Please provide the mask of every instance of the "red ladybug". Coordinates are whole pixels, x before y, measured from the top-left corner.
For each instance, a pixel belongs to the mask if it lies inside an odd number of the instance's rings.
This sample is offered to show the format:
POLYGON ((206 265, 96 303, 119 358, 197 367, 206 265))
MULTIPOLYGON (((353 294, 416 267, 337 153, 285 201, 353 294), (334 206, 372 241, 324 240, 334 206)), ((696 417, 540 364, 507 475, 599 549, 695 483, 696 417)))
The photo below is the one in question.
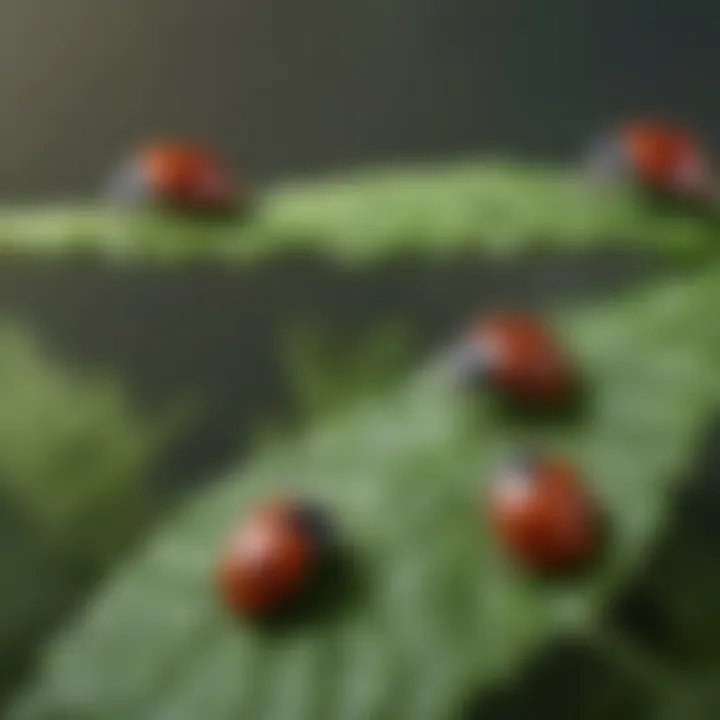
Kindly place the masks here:
POLYGON ((561 459, 544 457, 523 460, 514 463, 501 474, 491 489, 490 504, 491 520, 500 538, 514 556, 529 567, 542 571, 556 572, 581 567, 594 557, 599 541, 598 520, 594 505, 583 487, 578 473, 561 459))
POLYGON ((222 212, 231 210, 235 201, 235 189, 228 173, 219 160, 210 150, 194 144, 176 141, 159 143, 140 149, 130 163, 123 167, 111 184, 111 192, 118 199, 135 203, 148 202, 166 206, 179 211, 204 212, 222 212))
POLYGON ((315 581, 332 545, 333 532, 326 514, 317 506, 287 501, 280 501, 258 508, 231 539, 219 565, 218 578, 221 594, 230 608, 239 613, 255 616, 269 615, 292 606, 315 581))
POLYGON ((591 163, 598 175, 614 177, 621 176, 628 177, 642 187, 654 192, 669 196, 697 198, 708 197, 712 192, 712 181, 710 163, 705 151, 689 131, 679 126, 666 122, 649 120, 633 122, 623 125, 610 137, 601 142, 592 155, 591 163))
POLYGON ((507 398, 524 404, 543 405, 559 403, 568 399, 575 389, 576 383, 572 364, 561 348, 553 333, 538 318, 516 313, 497 313, 482 319, 471 329, 464 346, 461 372, 471 378, 478 376, 507 398))

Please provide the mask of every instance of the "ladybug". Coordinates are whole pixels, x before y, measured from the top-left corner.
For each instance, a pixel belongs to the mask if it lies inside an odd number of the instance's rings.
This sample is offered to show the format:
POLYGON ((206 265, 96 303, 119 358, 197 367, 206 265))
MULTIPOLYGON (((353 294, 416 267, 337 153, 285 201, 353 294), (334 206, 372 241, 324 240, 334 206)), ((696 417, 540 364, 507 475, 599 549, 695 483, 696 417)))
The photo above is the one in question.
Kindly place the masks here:
POLYGON ((189 142, 169 141, 149 145, 140 149, 112 180, 110 190, 111 195, 120 201, 138 204, 149 203, 167 207, 176 211, 207 213, 218 213, 230 211, 235 203, 235 189, 228 172, 211 150, 189 142))
POLYGON ((479 379, 508 399, 523 405, 540 406, 561 404, 573 395, 576 388, 575 372, 571 362, 562 349, 556 337, 542 321, 531 315, 503 312, 484 317, 472 326, 462 346, 459 371, 462 378, 468 380, 479 379))
POLYGON ((595 177, 608 178, 628 178, 642 188, 659 195, 700 199, 709 197, 712 192, 712 181, 710 163, 705 150, 688 130, 668 122, 648 120, 627 123, 605 138, 593 149, 590 160, 591 168, 595 177))
POLYGON ((501 540, 513 556, 529 567, 544 572, 560 572, 585 566, 595 556, 599 543, 599 524, 595 506, 586 492, 576 470, 561 459, 550 457, 524 457, 515 460, 501 472, 491 488, 489 507, 492 524, 501 540))
POLYGON ((218 570, 219 587, 226 604, 237 613, 253 616, 269 616, 293 606, 301 600, 318 580, 322 570, 335 549, 334 539, 336 534, 324 510, 315 505, 288 500, 281 500, 258 508, 231 538, 227 548, 221 559, 218 570))

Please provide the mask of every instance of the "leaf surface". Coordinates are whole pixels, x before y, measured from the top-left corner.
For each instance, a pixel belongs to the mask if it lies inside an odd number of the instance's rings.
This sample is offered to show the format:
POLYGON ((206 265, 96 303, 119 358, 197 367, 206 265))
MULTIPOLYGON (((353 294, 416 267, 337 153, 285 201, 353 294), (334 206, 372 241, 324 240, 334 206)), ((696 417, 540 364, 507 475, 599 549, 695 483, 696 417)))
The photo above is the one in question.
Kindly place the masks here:
POLYGON ((140 213, 122 213, 100 206, 5 209, 0 215, 0 247, 25 253, 64 254, 70 252, 98 254, 114 259, 163 263, 209 259, 222 262, 241 263, 286 252, 310 250, 347 263, 369 262, 402 252, 446 257, 450 251, 476 251, 511 256, 519 252, 554 247, 573 248, 591 245, 632 245, 681 257, 701 255, 716 248, 719 227, 716 216, 651 205, 623 186, 597 191, 579 171, 529 164, 481 161, 379 168, 290 183, 263 190, 251 217, 208 222, 140 213))
POLYGON ((0 325, 0 541, 0 697, 23 669, 38 641, 71 606, 73 600, 134 536, 148 518, 147 481, 162 440, 161 425, 143 417, 120 388, 104 379, 73 372, 48 354, 47 350, 26 333, 4 321, 0 325))
POLYGON ((663 526, 677 484, 685 478, 717 400, 720 332, 714 320, 720 276, 717 271, 663 288, 649 289, 594 308, 579 308, 554 318, 559 331, 576 354, 592 393, 582 416, 569 423, 533 425, 502 417, 488 398, 459 392, 446 357, 437 358, 395 389, 317 423, 296 441, 280 443, 243 466, 182 512, 95 597, 88 612, 49 649, 36 683, 16 704, 10 720, 159 720, 237 720, 440 720, 456 714, 469 696, 495 687, 558 636, 570 634, 586 638, 591 647, 599 638, 601 611, 643 561, 663 526), (252 504, 280 490, 319 498, 333 510, 361 567, 360 582, 330 611, 270 635, 230 616, 217 599, 213 581, 214 565, 223 539, 252 504), (506 558, 484 521, 482 494, 506 450, 530 441, 562 453, 581 468, 611 524, 610 542, 601 563, 584 578, 547 584, 532 578, 506 558))

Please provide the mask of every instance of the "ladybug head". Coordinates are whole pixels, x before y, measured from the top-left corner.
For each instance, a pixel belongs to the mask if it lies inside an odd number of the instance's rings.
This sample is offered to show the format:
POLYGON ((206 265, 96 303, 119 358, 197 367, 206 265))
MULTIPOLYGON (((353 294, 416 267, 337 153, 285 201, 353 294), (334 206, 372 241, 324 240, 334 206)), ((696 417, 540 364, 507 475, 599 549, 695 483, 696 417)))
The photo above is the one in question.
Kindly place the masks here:
POLYGON ((617 136, 609 134, 602 137, 591 145, 586 161, 587 173, 591 182, 601 187, 605 187, 620 180, 629 180, 631 176, 630 168, 622 141, 617 136))
POLYGON ((452 356, 453 374, 460 385, 465 386, 476 385, 489 375, 494 365, 494 348, 482 339, 470 337, 461 342, 454 351, 452 356))
POLYGON ((542 461, 542 455, 538 449, 530 447, 525 447, 518 449, 516 448, 507 453, 506 457, 502 461, 501 468, 504 474, 509 475, 530 477, 535 472, 542 461))

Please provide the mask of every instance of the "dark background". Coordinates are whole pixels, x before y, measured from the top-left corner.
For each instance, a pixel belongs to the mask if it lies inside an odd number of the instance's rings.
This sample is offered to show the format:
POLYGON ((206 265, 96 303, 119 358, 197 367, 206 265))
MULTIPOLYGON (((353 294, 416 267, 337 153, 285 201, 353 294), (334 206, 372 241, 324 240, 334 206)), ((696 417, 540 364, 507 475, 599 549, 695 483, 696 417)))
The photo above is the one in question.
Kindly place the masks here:
POLYGON ((551 157, 570 157, 595 129, 626 114, 657 112, 684 118, 720 146, 720 96, 715 89, 714 72, 720 65, 720 4, 712 0, 194 0, 1 0, 0 5, 0 195, 32 198, 93 193, 106 168, 139 139, 171 132, 211 140, 250 176, 269 179, 362 161, 492 150, 551 157))
MULTIPOLYGON (((541 158, 571 158, 596 130, 628 114, 655 112, 682 118, 720 145, 720 95, 715 91, 713 69, 720 67, 719 4, 711 0, 322 0, 0 0, 0 197, 37 199, 94 194, 109 167, 139 140, 168 133, 211 140, 235 165, 261 181, 366 162, 489 151, 541 158)), ((510 299, 534 306, 611 291, 658 269, 653 263, 588 257, 538 262, 526 259, 509 269, 461 259, 430 263, 412 259, 378 269, 340 272, 317 259, 291 259, 240 273, 218 268, 172 271, 4 258, 0 271, 0 313, 21 318, 69 362, 118 374, 134 394, 155 405, 197 393, 208 401, 206 421, 184 441, 166 473, 171 480, 205 476, 209 468, 230 461, 261 424, 285 415, 291 405, 279 348, 289 328, 319 318, 350 352, 380 322, 400 319, 420 339, 418 353, 448 340, 468 315, 510 299)))

